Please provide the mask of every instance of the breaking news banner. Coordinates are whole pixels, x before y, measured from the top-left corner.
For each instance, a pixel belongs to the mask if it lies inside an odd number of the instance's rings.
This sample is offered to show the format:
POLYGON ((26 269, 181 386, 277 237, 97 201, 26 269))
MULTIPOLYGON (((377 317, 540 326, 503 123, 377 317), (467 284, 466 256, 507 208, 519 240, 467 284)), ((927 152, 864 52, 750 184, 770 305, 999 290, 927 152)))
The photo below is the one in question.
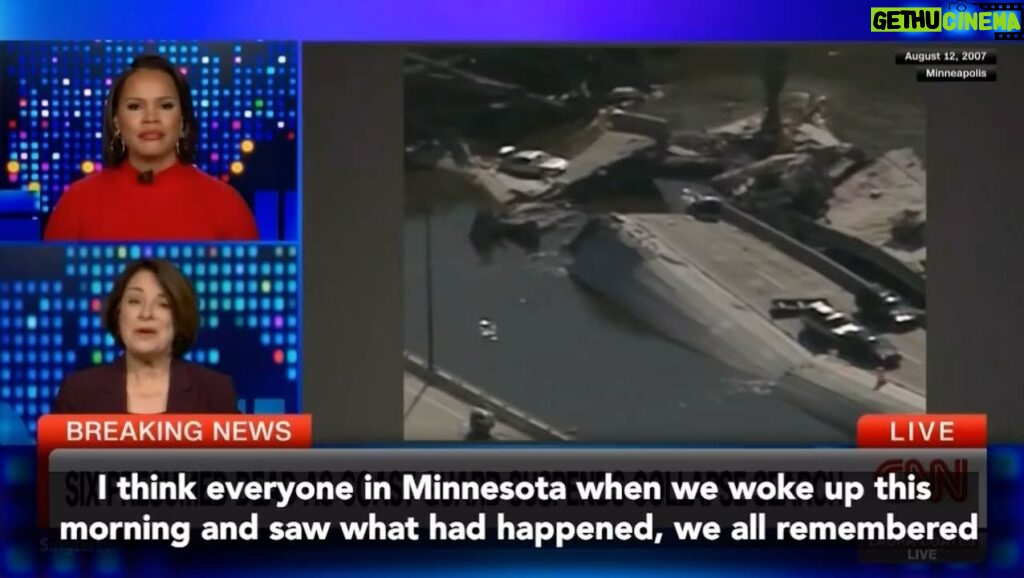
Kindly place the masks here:
MULTIPOLYGON (((987 530, 985 416, 888 416, 865 416, 859 425, 857 449, 759 450, 478 446, 451 447, 304 449, 183 449, 175 443, 171 449, 53 449, 48 458, 47 527, 55 544, 155 543, 174 549, 229 542, 256 545, 310 543, 345 545, 507 546, 554 549, 609 544, 649 547, 770 545, 803 546, 846 544, 857 548, 863 561, 974 562, 985 558, 987 530)), ((137 425, 92 426, 84 416, 65 423, 65 429, 112 437, 137 425)), ((179 432, 188 416, 170 416, 154 432, 179 432)), ((111 437, 91 442, 116 443, 111 437)))
POLYGON ((310 448, 312 441, 312 424, 310 415, 247 415, 227 414, 175 415, 169 414, 157 415, 93 414, 87 415, 53 414, 42 416, 37 423, 37 477, 39 522, 44 526, 47 515, 47 466, 51 453, 58 448, 144 448, 163 451, 172 448, 310 448))

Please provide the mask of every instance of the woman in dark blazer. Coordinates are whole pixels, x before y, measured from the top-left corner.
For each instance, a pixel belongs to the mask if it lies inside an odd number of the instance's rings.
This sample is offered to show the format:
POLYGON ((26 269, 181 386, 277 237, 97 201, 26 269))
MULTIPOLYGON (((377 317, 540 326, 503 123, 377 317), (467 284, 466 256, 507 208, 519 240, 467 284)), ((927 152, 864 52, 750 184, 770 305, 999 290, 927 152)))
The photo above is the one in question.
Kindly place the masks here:
POLYGON ((181 359, 194 343, 199 325, 199 315, 194 292, 186 278, 169 261, 145 259, 130 264, 116 281, 104 307, 103 318, 107 329, 125 354, 113 363, 71 373, 62 383, 53 407, 53 413, 119 413, 142 414, 183 413, 238 413, 236 392, 232 380, 228 376, 181 359))

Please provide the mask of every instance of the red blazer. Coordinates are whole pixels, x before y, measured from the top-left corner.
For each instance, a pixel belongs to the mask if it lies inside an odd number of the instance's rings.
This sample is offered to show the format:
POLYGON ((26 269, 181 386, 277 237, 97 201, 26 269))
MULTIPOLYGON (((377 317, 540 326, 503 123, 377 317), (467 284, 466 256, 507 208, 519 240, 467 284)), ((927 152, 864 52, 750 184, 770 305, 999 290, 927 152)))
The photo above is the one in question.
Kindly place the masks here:
MULTIPOLYGON (((78 371, 67 376, 60 388, 52 409, 52 413, 103 413, 120 414, 127 413, 127 378, 125 361, 123 357, 112 363, 78 371)), ((236 392, 231 377, 199 365, 175 359, 171 366, 170 381, 166 413, 238 413, 236 392)))
POLYGON ((147 183, 139 183, 139 172, 127 162, 118 167, 104 169, 73 183, 61 196, 46 226, 44 240, 51 241, 234 241, 258 240, 260 235, 252 213, 242 196, 231 186, 204 173, 194 166, 179 163, 156 174, 147 183))

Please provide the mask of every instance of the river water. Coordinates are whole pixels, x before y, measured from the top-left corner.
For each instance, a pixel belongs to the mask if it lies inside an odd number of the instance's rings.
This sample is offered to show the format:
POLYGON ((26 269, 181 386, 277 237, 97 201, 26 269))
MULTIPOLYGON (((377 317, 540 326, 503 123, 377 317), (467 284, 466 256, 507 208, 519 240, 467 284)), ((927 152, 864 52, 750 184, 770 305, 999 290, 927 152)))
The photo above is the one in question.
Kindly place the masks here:
MULTIPOLYGON (((823 443, 847 441, 849 435, 790 405, 765 384, 651 332, 629 316, 578 285, 562 269, 567 257, 559 250, 570 234, 546 236, 540 257, 510 245, 482 258, 467 240, 477 202, 465 195, 457 195, 432 215, 432 235, 435 359, 439 365, 560 429, 575 431, 580 440, 606 442, 777 443, 805 441, 823 443), (497 325, 497 341, 481 337, 480 322, 485 317, 497 325)), ((822 92, 830 96, 831 126, 837 134, 873 154, 908 145, 924 155, 924 115, 910 69, 894 70, 891 51, 869 53, 881 68, 872 76, 863 56, 850 60, 846 71, 822 49, 814 53, 806 70, 795 71, 786 89, 822 92)), ((648 111, 669 117, 675 126, 693 129, 718 124, 758 110, 761 96, 760 81, 741 52, 710 52, 722 61, 717 67, 692 56, 683 68, 699 71, 666 88, 666 98, 648 107, 648 111)), ((405 328, 406 348, 423 356, 427 344, 424 215, 410 211, 405 222, 405 328)))

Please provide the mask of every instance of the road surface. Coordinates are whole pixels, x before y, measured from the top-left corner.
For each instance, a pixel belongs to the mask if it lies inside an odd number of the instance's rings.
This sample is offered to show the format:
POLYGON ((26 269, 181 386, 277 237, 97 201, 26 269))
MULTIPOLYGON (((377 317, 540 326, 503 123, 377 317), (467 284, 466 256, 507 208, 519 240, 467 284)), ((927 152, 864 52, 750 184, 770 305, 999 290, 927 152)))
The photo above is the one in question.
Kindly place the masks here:
MULTIPOLYGON (((828 278, 765 242, 725 222, 712 223, 699 221, 683 215, 644 215, 642 221, 709 276, 759 312, 768 315, 771 298, 824 297, 844 312, 855 313, 854 296, 828 278)), ((926 332, 921 328, 905 334, 887 335, 904 357, 902 365, 891 373, 891 379, 921 395, 926 393, 926 332)), ((795 339, 803 326, 798 320, 776 320, 775 324, 795 339)))
MULTIPOLYGON (((858 420, 865 413, 912 413, 924 411, 924 396, 908 388, 892 386, 876 390, 873 374, 826 355, 814 355, 768 316, 767 308, 756 304, 749 291, 750 281, 763 266, 756 253, 735 281, 723 281, 722 267, 709 257, 711 246, 719 248, 724 240, 716 233, 688 235, 692 221, 685 215, 635 215, 619 215, 591 221, 574 244, 574 259, 570 271, 573 276, 672 339, 754 376, 751 383, 852 437, 858 420)), ((714 223, 708 231, 722 231, 714 223)))
MULTIPOLYGON (((435 388, 425 385, 422 380, 405 372, 404 382, 405 440, 410 441, 462 441, 472 407, 435 388)), ((494 436, 500 441, 531 441, 529 436, 499 421, 494 430, 494 436)))

